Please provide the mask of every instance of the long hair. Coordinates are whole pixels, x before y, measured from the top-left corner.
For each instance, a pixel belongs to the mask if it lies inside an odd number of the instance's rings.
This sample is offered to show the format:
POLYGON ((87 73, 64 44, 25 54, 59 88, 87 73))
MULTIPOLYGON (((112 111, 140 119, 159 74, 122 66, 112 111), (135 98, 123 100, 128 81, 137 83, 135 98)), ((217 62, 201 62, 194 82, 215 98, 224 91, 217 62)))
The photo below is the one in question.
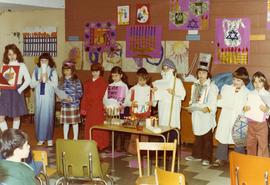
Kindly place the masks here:
POLYGON ((109 83, 113 83, 112 76, 112 74, 117 74, 122 75, 122 76, 121 80, 125 83, 128 84, 128 79, 127 75, 123 72, 121 67, 117 66, 116 66, 112 68, 110 73, 109 80, 108 79, 109 83))
POLYGON ((3 58, 3 63, 5 64, 9 64, 8 51, 11 50, 17 55, 17 58, 16 58, 18 62, 23 63, 24 61, 23 56, 22 58, 22 54, 18 47, 14 44, 10 44, 8 45, 7 46, 6 44, 4 53, 3 58))
POLYGON ((265 76, 262 72, 259 71, 255 73, 252 78, 252 82, 254 85, 255 79, 255 78, 259 78, 259 81, 264 83, 264 87, 267 91, 269 89, 269 85, 267 80, 265 76))
POLYGON ((55 63, 52 57, 49 53, 45 52, 46 53, 42 53, 39 57, 37 65, 39 68, 41 65, 41 59, 47 59, 48 60, 48 64, 50 68, 54 68, 55 67, 55 63))
POLYGON ((66 62, 65 60, 62 66, 62 77, 60 79, 60 85, 61 87, 64 83, 65 79, 64 70, 67 69, 71 69, 71 79, 74 83, 78 78, 77 74, 76 76, 75 63, 70 60, 67 60, 66 62))

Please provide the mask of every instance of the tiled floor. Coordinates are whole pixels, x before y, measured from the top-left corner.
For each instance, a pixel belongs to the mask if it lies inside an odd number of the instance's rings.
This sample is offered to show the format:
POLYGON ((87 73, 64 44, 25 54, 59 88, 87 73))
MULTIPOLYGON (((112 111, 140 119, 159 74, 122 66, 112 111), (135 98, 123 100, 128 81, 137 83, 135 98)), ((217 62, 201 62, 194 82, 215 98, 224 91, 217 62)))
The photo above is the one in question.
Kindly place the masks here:
MULTIPOLYGON (((185 175, 187 185, 230 185, 229 172, 229 168, 228 164, 221 168, 209 167, 203 167, 200 162, 192 162, 183 160, 185 156, 190 155, 191 146, 185 146, 181 148, 181 155, 182 159, 180 165, 180 172, 185 175)), ((102 161, 110 162, 111 166, 114 165, 114 169, 113 173, 110 169, 110 174, 113 178, 116 185, 131 185, 135 184, 135 181, 138 176, 137 157, 128 155, 125 153, 120 153, 117 157, 112 160, 109 149, 100 154, 102 161)), ((30 143, 33 149, 43 150, 47 151, 49 158, 49 165, 52 167, 56 167, 55 154, 55 147, 39 146, 35 146, 36 142, 34 134, 34 125, 27 123, 22 125, 22 129, 29 134, 30 138, 30 143)), ((55 138, 62 137, 62 129, 58 126, 55 131, 55 138)), ((50 184, 54 184, 58 176, 55 176, 50 179, 50 184)), ((83 133, 82 129, 80 133, 83 133)), ((81 134, 79 138, 82 138, 81 134)), ((76 184, 82 184, 81 182, 76 184)))

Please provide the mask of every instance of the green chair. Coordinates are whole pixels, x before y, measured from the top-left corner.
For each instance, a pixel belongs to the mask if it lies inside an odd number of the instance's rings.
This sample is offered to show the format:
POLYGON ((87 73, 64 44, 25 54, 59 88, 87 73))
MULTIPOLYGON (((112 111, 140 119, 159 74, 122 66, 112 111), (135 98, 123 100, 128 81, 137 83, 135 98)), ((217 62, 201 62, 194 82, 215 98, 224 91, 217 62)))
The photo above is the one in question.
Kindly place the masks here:
POLYGON ((100 161, 99 154, 97 148, 96 142, 92 140, 70 140, 58 139, 56 142, 56 156, 57 172, 61 177, 56 181, 55 185, 62 184, 66 184, 70 181, 74 180, 97 181, 102 182, 107 185, 109 181, 113 184, 112 178, 107 175, 108 168, 110 164, 106 163, 101 164, 100 161))

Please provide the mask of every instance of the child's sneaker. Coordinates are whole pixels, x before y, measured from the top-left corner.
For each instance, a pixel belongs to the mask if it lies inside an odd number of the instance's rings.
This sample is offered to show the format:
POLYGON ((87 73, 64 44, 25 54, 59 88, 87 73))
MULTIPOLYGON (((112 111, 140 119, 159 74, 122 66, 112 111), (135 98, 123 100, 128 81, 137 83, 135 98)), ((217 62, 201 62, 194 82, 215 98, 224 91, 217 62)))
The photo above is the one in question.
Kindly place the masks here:
POLYGON ((44 141, 38 141, 37 146, 40 146, 44 144, 44 141))
POLYGON ((192 156, 188 156, 184 158, 186 159, 184 160, 191 161, 201 161, 203 159, 195 158, 192 156))
POLYGON ((203 160, 202 163, 203 166, 209 166, 210 164, 209 160, 203 160))
POLYGON ((50 147, 53 146, 53 141, 52 140, 48 140, 47 145, 48 146, 50 147))

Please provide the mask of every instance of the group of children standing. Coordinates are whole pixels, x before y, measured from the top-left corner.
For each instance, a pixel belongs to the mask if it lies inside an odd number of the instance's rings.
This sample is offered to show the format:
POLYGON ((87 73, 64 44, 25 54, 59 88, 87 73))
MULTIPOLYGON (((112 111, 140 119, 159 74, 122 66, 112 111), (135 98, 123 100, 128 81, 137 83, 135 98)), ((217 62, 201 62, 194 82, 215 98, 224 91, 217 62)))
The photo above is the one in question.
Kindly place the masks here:
MULTIPOLYGON (((129 90, 127 83, 127 77, 120 67, 116 66, 112 68, 109 78, 109 85, 104 78, 104 69, 100 63, 91 65, 91 78, 82 85, 76 74, 75 65, 72 61, 65 61, 62 66, 62 76, 59 81, 53 59, 48 53, 43 53, 40 57, 31 78, 23 60, 20 50, 13 44, 6 46, 4 55, 3 66, 8 67, 15 66, 19 66, 18 76, 16 80, 16 87, 12 89, 1 88, 0 99, 0 127, 2 131, 7 129, 6 116, 13 118, 13 128, 19 129, 20 123, 20 116, 27 114, 26 106, 24 101, 23 92, 29 85, 35 90, 35 116, 36 134, 38 141, 38 145, 42 145, 46 140, 49 146, 53 145, 54 110, 55 108, 55 89, 58 88, 62 90, 67 94, 67 98, 61 100, 61 113, 60 122, 63 124, 64 138, 67 139, 70 125, 73 127, 74 139, 78 139, 78 125, 81 121, 80 115, 86 116, 85 129, 85 139, 89 139, 89 128, 97 124, 103 124, 105 117, 105 108, 110 107, 118 108, 121 119, 126 113, 125 107, 131 107, 131 113, 143 106, 146 112, 154 105, 158 102, 158 108, 159 124, 163 125, 175 127, 180 129, 180 121, 181 101, 186 97, 186 92, 180 79, 176 77, 176 68, 174 62, 166 58, 162 64, 161 76, 168 88, 162 91, 154 82, 152 89, 149 84, 149 75, 145 68, 139 69, 137 73, 137 84, 129 90), (110 91, 117 91, 117 96, 110 91)), ((268 84, 265 76, 260 72, 253 74, 252 81, 255 89, 251 92, 245 87, 249 81, 249 76, 246 68, 241 67, 233 73, 233 81, 232 85, 224 85, 220 92, 214 82, 211 81, 209 71, 210 63, 199 62, 197 73, 197 79, 192 86, 189 110, 192 114, 192 123, 193 131, 196 137, 191 156, 186 157, 186 160, 195 161, 202 161, 202 165, 209 165, 212 159, 213 143, 213 133, 216 126, 216 114, 217 106, 221 107, 221 113, 219 119, 215 137, 219 142, 216 154, 216 159, 212 165, 219 166, 228 159, 228 144, 234 144, 232 137, 232 127, 238 115, 248 111, 251 107, 246 104, 249 94, 265 95, 269 94, 268 89, 268 84)), ((250 120, 248 128, 247 154, 269 157, 268 144, 268 125, 266 121, 261 123, 250 120)), ((109 133, 105 131, 94 131, 93 139, 97 141, 99 149, 105 149, 109 144, 109 133)), ((268 115, 270 109, 265 105, 261 105, 260 110, 268 115)), ((235 150, 244 153, 244 148, 235 146, 235 150)))
MULTIPOLYGON (((191 106, 190 110, 192 113, 192 123, 195 140, 191 156, 187 156, 185 159, 189 161, 202 161, 202 165, 208 166, 212 159, 213 133, 216 126, 216 113, 217 107, 221 107, 221 114, 220 114, 216 131, 215 137, 219 143, 218 144, 215 156, 215 161, 213 162, 213 166, 222 166, 226 160, 228 162, 228 146, 234 143, 232 135, 232 128, 238 116, 241 115, 250 110, 251 106, 247 106, 248 95, 252 94, 261 95, 269 95, 268 88, 268 83, 265 75, 260 72, 256 72, 251 79, 255 90, 249 91, 246 86, 249 82, 249 75, 247 70, 243 67, 238 68, 235 72, 232 73, 233 79, 233 83, 229 85, 224 84, 219 94, 218 89, 214 82, 210 81, 209 67, 206 65, 199 65, 197 72, 198 79, 192 86, 192 91, 190 105, 191 106), (197 106, 197 109, 192 108, 197 106)), ((246 149, 248 154, 261 156, 265 157, 269 157, 268 140, 268 125, 267 121, 259 122, 248 120, 247 146, 246 149)), ((268 118, 269 109, 266 105, 262 104, 259 108, 268 118)), ((234 150, 241 153, 245 153, 245 148, 234 145, 234 150)))

